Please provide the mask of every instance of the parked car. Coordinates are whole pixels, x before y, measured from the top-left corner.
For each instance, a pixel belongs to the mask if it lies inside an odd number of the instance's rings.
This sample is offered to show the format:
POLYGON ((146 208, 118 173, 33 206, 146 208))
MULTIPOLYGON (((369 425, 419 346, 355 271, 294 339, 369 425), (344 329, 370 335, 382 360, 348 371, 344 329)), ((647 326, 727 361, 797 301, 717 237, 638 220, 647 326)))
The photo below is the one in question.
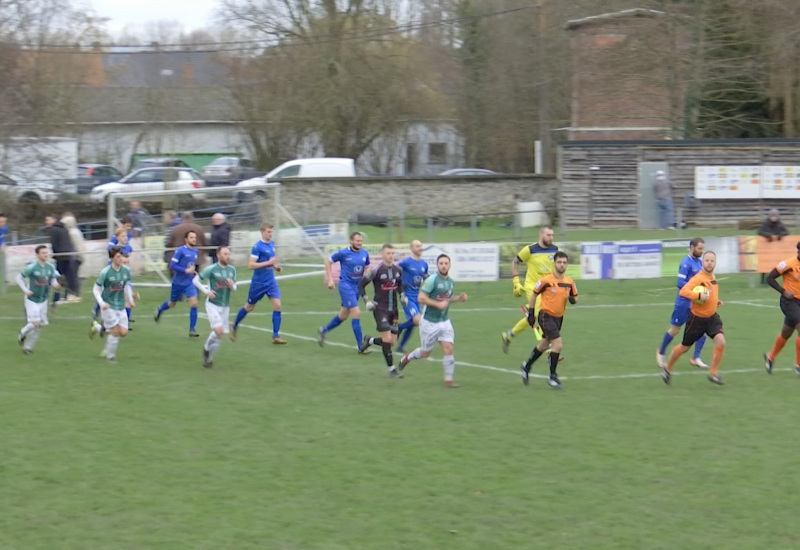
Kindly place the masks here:
POLYGON ((101 164, 78 164, 77 191, 78 194, 89 194, 94 187, 101 184, 119 181, 124 175, 118 170, 112 166, 101 164))
POLYGON ((178 158, 162 157, 150 158, 140 159, 134 166, 131 171, 132 172, 143 168, 166 167, 191 168, 186 162, 178 158))
POLYGON ((439 174, 439 176, 447 176, 454 177, 461 176, 490 176, 499 175, 498 173, 487 169, 473 168, 456 168, 447 170, 439 174))
POLYGON ((354 160, 349 158, 308 158, 289 161, 275 168, 264 176, 241 181, 235 185, 237 200, 243 201, 256 197, 262 198, 267 194, 262 190, 253 190, 252 187, 277 179, 288 178, 343 178, 356 176, 354 160))
MULTIPOLYGON (((105 202, 109 194, 113 192, 130 192, 135 191, 139 192, 162 191, 166 190, 166 182, 170 182, 170 189, 192 190, 205 187, 205 183, 198 173, 190 168, 160 168, 146 168, 134 171, 118 181, 99 185, 93 188, 89 198, 94 202, 105 202)), ((200 200, 204 198, 204 194, 193 194, 193 198, 200 200)))
POLYGON ((6 193, 10 195, 12 199, 18 202, 33 202, 56 203, 63 192, 72 192, 74 186, 66 185, 60 180, 53 180, 32 182, 28 182, 16 176, 0 173, 0 192, 6 193))
POLYGON ((232 185, 244 179, 252 176, 255 169, 253 162, 247 158, 229 157, 221 157, 216 159, 202 169, 201 175, 206 182, 208 186, 227 185, 232 185))

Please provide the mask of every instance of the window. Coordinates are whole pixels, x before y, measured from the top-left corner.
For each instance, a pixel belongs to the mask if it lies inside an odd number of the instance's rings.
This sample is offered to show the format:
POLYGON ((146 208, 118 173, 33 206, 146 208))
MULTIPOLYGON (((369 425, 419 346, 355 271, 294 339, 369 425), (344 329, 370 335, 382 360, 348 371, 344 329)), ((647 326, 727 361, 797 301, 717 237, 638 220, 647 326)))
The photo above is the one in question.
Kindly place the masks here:
POLYGON ((139 172, 132 175, 123 183, 141 183, 155 181, 155 171, 151 170, 143 170, 139 172))
POLYGON ((429 164, 447 164, 447 143, 428 143, 428 160, 429 164))
POLYGON ((248 168, 252 168, 253 166, 253 164, 250 160, 246 159, 241 159, 240 164, 241 167, 248 168))
POLYGON ((12 179, 2 174, 0 174, 0 185, 8 186, 12 186, 16 185, 16 182, 12 179))
POLYGON ((272 177, 278 179, 280 178, 297 177, 300 171, 300 165, 296 165, 285 168, 278 173, 272 177))

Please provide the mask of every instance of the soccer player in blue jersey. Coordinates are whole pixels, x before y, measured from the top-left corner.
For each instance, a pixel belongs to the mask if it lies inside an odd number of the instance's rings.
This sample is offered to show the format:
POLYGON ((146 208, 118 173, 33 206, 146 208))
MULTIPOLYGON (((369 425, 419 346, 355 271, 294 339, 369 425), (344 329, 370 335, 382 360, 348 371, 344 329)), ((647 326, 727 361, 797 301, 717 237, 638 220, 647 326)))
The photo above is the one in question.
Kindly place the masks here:
POLYGON ((368 253, 362 247, 364 238, 360 232, 353 232, 350 236, 350 246, 336 252, 325 260, 326 283, 329 289, 334 289, 336 285, 332 277, 332 263, 340 262, 339 292, 341 299, 341 308, 338 314, 325 326, 318 329, 318 344, 323 347, 326 333, 338 326, 352 314, 351 324, 356 340, 356 347, 361 354, 362 331, 360 321, 360 310, 358 306, 359 291, 358 286, 370 262, 368 253))
POLYGON ((198 314, 198 292, 192 281, 196 272, 196 265, 198 261, 197 236, 196 231, 189 231, 184 238, 185 244, 176 250, 170 263, 170 268, 174 273, 172 283, 170 299, 159 306, 154 315, 154 320, 158 322, 163 312, 175 306, 182 297, 186 298, 190 305, 190 324, 189 337, 194 338, 200 337, 196 330, 198 314))
MULTIPOLYGON (((690 312, 691 300, 680 296, 680 289, 702 269, 703 265, 704 239, 697 237, 690 240, 690 254, 682 260, 677 278, 678 293, 671 319, 671 326, 665 334, 662 341, 661 347, 656 350, 656 357, 658 366, 664 368, 666 364, 665 354, 667 346, 679 332, 681 327, 686 323, 690 312)), ((705 335, 696 341, 695 348, 690 364, 699 368, 709 368, 701 359, 701 352, 706 339, 705 335)))
POLYGON ((121 221, 121 225, 117 229, 110 239, 107 245, 107 250, 109 250, 115 246, 120 246, 119 235, 120 230, 124 230, 124 231, 127 236, 127 242, 130 244, 134 236, 132 230, 132 222, 131 218, 126 216, 121 221))
POLYGON ((399 264, 403 271, 403 284, 407 301, 404 306, 406 321, 398 326, 398 331, 403 334, 399 338, 398 352, 404 353, 404 348, 412 335, 414 326, 418 326, 421 318, 421 312, 418 301, 419 288, 428 276, 428 264, 421 257, 423 246, 419 240, 413 240, 410 244, 411 255, 402 260, 399 264))
POLYGON ((247 303, 239 310, 230 334, 230 339, 235 342, 238 326, 248 313, 253 311, 256 305, 264 296, 268 297, 273 307, 272 322, 273 328, 272 343, 278 345, 286 344, 286 340, 279 337, 281 322, 281 311, 280 290, 275 276, 275 272, 279 273, 283 270, 278 264, 275 249, 275 243, 271 240, 274 228, 272 224, 266 223, 261 225, 261 239, 254 244, 248 262, 248 268, 254 270, 248 296, 247 303))

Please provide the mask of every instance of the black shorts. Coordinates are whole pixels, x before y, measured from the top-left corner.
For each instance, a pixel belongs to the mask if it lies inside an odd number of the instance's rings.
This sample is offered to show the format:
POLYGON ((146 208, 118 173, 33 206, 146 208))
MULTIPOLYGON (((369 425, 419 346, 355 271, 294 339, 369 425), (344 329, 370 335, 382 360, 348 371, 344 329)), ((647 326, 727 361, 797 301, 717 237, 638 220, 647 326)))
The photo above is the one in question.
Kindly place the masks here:
POLYGON ((780 307, 785 316, 784 321, 784 325, 794 328, 800 323, 800 301, 795 299, 788 299, 781 295, 780 300, 780 307))
POLYGON ((398 310, 390 310, 378 307, 372 312, 375 318, 377 329, 380 332, 392 331, 392 327, 397 326, 399 315, 398 310))
POLYGON ((691 346, 705 334, 712 338, 719 334, 724 334, 722 320, 716 312, 713 316, 707 318, 701 317, 697 317, 690 313, 685 327, 682 345, 687 347, 691 346))
POLYGON ((555 317, 543 311, 540 311, 537 319, 539 327, 542 329, 544 338, 551 341, 560 338, 560 332, 563 321, 563 317, 555 317))

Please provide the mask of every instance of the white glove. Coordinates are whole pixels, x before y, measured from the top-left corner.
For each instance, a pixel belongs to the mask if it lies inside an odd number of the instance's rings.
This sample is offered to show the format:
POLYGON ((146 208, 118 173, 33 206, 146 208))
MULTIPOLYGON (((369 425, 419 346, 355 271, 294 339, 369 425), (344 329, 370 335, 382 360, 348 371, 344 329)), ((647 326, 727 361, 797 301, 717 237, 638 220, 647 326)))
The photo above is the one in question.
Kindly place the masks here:
POLYGON ((369 300, 367 300, 365 306, 368 311, 370 311, 374 310, 377 305, 375 301, 369 300))

